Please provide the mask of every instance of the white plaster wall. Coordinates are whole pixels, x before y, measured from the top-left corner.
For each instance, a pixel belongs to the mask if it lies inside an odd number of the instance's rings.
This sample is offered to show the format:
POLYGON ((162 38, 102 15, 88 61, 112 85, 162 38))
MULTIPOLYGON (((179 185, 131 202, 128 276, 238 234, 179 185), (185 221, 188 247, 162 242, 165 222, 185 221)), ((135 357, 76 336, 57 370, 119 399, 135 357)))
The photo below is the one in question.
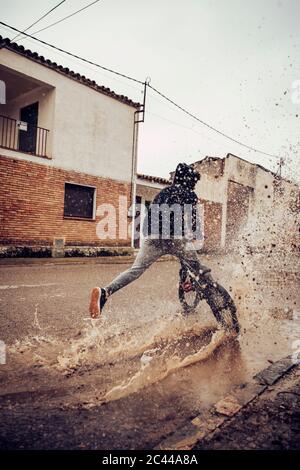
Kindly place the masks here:
MULTIPOLYGON (((3 65, 42 82, 49 86, 54 88, 51 98, 54 106, 49 106, 48 116, 43 110, 39 122, 39 126, 48 128, 45 124, 49 125, 52 136, 50 154, 52 160, 38 159, 34 157, 24 156, 25 160, 30 160, 40 163, 77 171, 127 182, 131 181, 132 163, 133 125, 135 108, 119 102, 53 70, 9 50, 3 48, 0 52, 0 60, 3 65)), ((5 154, 5 151, 1 149, 1 153, 5 154)))
POLYGON ((237 158, 234 156, 229 155, 229 157, 225 159, 224 175, 227 180, 232 180, 243 185, 248 186, 254 188, 255 186, 257 167, 247 162, 237 158))
POLYGON ((223 203, 226 198, 227 184, 227 180, 223 177, 217 178, 212 178, 207 175, 202 173, 201 176, 201 180, 197 184, 195 190, 198 197, 211 201, 216 202, 223 203))

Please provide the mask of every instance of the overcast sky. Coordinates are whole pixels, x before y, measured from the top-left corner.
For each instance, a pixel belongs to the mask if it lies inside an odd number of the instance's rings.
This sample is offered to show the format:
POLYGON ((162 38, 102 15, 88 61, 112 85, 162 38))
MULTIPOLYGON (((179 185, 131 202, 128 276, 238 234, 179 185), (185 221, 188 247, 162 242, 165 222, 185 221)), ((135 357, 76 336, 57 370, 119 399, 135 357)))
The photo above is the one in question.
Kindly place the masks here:
MULTIPOLYGON (((237 139, 266 152, 287 158, 282 175, 299 178, 300 130, 300 100, 293 100, 295 82, 300 79, 300 0, 102 0, 83 12, 37 35, 41 39, 96 62, 142 80, 150 76, 152 85, 206 122, 237 139)), ((277 160, 246 149, 207 129, 149 91, 148 96, 145 123, 140 125, 138 171, 164 177, 181 161, 191 162, 199 160, 207 155, 222 157, 229 152, 277 171, 277 160)), ((138 101, 142 100, 142 91, 139 85, 106 73, 56 52, 29 39, 23 39, 22 44, 107 86, 138 101)), ((0 0, 1 20, 23 30, 60 1, 58 0, 0 0)), ((68 0, 28 32, 32 33, 91 2, 91 0, 68 0)), ((15 35, 0 25, 0 34, 11 38, 15 35)))

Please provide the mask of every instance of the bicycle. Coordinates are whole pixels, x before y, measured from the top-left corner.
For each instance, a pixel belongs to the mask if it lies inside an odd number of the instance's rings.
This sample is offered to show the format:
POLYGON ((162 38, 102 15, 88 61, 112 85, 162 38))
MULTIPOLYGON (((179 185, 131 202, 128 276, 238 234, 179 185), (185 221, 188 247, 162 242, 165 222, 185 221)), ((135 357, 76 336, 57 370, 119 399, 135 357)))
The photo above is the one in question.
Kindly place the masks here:
POLYGON ((236 312, 237 310, 233 300, 230 295, 223 286, 214 281, 208 273, 210 272, 210 268, 196 275, 186 262, 181 261, 181 267, 179 273, 179 287, 178 291, 179 299, 186 315, 195 310, 201 300, 205 300, 209 306, 217 322, 225 329, 239 333, 240 328, 236 312))

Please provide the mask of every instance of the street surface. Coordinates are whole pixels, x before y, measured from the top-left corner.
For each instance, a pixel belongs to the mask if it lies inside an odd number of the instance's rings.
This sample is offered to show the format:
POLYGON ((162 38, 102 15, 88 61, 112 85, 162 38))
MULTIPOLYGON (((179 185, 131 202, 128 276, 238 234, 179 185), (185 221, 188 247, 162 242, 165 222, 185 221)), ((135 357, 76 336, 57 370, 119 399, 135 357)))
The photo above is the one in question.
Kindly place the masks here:
POLYGON ((209 310, 202 303, 200 310, 186 319, 182 314, 177 296, 178 265, 175 261, 157 262, 135 283, 115 294, 109 301, 101 319, 91 322, 87 310, 90 289, 96 284, 103 285, 127 266, 123 264, 94 264, 87 260, 79 264, 47 264, 28 266, 0 266, 0 323, 1 339, 7 344, 7 363, 0 366, 0 411, 1 415, 0 448, 86 448, 90 449, 151 448, 185 421, 227 394, 233 386, 246 381, 256 372, 293 351, 293 341, 300 337, 297 316, 299 305, 297 265, 294 258, 265 259, 258 256, 251 258, 215 255, 203 257, 203 262, 212 268, 213 276, 231 292, 237 304, 242 331, 239 341, 218 330, 209 310), (278 276, 278 268, 285 265, 285 273, 278 276))

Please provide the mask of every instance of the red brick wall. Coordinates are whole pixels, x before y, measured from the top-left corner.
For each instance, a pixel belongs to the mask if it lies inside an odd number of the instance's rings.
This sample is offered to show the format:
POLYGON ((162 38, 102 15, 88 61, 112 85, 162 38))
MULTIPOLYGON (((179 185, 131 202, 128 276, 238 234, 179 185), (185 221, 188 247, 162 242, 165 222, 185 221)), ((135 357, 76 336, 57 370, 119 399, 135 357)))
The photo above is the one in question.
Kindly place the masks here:
POLYGON ((96 226, 100 218, 96 216, 96 221, 64 219, 64 182, 71 182, 93 186, 97 188, 97 196, 96 207, 103 203, 113 204, 118 209, 119 195, 127 196, 129 206, 131 183, 123 183, 107 179, 30 162, 0 156, 0 244, 21 244, 36 245, 53 243, 53 237, 66 236, 66 245, 115 246, 130 246, 130 239, 99 240, 96 234, 96 226))

